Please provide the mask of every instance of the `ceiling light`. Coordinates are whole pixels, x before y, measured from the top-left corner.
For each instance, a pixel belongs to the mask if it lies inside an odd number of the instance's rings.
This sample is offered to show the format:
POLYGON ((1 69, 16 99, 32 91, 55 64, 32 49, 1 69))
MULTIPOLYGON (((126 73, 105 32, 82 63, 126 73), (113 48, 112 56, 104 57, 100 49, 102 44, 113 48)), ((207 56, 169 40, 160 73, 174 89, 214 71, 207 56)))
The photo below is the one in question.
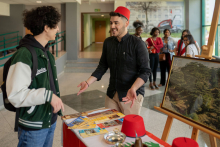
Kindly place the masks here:
POLYGON ((42 1, 36 1, 36 3, 42 3, 42 1))
POLYGON ((103 2, 105 2, 105 0, 100 0, 103 2))

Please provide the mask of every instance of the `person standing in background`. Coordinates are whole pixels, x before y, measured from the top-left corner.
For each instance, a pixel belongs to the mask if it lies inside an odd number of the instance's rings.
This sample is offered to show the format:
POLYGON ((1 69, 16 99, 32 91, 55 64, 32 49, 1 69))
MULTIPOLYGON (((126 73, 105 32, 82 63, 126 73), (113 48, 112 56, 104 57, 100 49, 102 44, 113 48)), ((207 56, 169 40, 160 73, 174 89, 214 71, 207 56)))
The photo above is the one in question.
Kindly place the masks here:
POLYGON ((201 50, 197 42, 195 42, 193 36, 191 35, 185 35, 183 39, 184 42, 186 46, 186 56, 189 57, 195 57, 195 55, 199 55, 201 51, 201 50))
POLYGON ((175 55, 180 56, 185 56, 185 44, 183 40, 183 37, 186 35, 191 35, 191 34, 189 30, 184 30, 183 29, 182 34, 180 41, 179 39, 174 50, 175 55))
POLYGON ((165 85, 166 77, 166 69, 168 72, 168 74, 170 69, 172 58, 172 57, 174 54, 174 48, 176 43, 174 39, 171 36, 170 38, 171 33, 169 29, 165 29, 164 32, 164 37, 162 38, 163 44, 163 48, 161 49, 161 53, 165 54, 166 58, 166 60, 164 61, 160 61, 161 78, 160 84, 158 86, 160 87, 165 85))
POLYGON ((163 46, 163 42, 161 38, 159 37, 158 37, 160 33, 160 30, 156 27, 155 27, 151 30, 150 35, 153 36, 149 38, 146 40, 146 44, 150 47, 148 49, 150 61, 150 67, 153 74, 153 84, 152 81, 152 73, 149 78, 150 82, 149 86, 151 90, 158 89, 159 89, 159 88, 156 83, 157 69, 159 61, 159 56, 160 50, 163 46))
POLYGON ((133 35, 141 39, 142 40, 141 34, 143 33, 143 29, 142 29, 144 25, 143 24, 141 21, 137 20, 135 21, 134 21, 133 25, 135 29, 135 34, 133 35))

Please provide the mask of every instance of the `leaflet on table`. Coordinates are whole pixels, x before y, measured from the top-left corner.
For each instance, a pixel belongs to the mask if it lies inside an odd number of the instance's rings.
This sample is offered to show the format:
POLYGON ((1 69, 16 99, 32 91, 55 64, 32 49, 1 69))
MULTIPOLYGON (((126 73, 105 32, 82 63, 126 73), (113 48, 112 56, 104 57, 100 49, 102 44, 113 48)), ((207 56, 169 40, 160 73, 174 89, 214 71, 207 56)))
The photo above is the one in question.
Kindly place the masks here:
POLYGON ((113 109, 109 110, 108 110, 101 112, 99 112, 87 115, 88 118, 97 118, 105 116, 107 116, 119 113, 117 110, 113 109))
POLYGON ((91 129, 79 130, 79 134, 84 138, 85 138, 98 135, 108 133, 108 131, 104 128, 93 128, 91 129))
POLYGON ((102 123, 110 120, 117 119, 124 117, 125 115, 119 112, 119 113, 107 115, 108 116, 104 116, 92 119, 94 120, 96 124, 102 123))
POLYGON ((80 116, 85 116, 89 114, 86 112, 82 112, 80 113, 72 114, 63 116, 61 117, 63 121, 64 120, 65 120, 73 118, 78 118, 80 116))
POLYGON ((98 111, 95 113, 92 111, 88 111, 74 114, 66 115, 61 117, 63 121, 64 120, 65 120, 73 118, 77 118, 81 116, 87 116, 87 117, 92 119, 104 116, 113 115, 119 113, 121 113, 114 109, 109 109, 111 110, 107 110, 105 111, 101 110, 101 111, 102 112, 98 111), (92 114, 88 114, 90 113, 92 112, 92 114))
POLYGON ((85 116, 81 116, 74 120, 68 124, 67 123, 68 129, 85 129, 94 128, 96 125, 97 124, 105 122, 111 120, 118 118, 124 117, 125 116, 121 113, 116 113, 118 114, 113 114, 109 115, 96 118, 88 118, 85 116))
POLYGON ((92 128, 96 126, 97 125, 93 123, 95 122, 93 121, 88 118, 84 116, 85 117, 81 116, 79 117, 68 124, 67 123, 68 129, 85 129, 92 128))
POLYGON ((99 126, 101 128, 106 128, 115 126, 120 125, 122 125, 124 118, 121 118, 121 119, 110 121, 98 124, 96 125, 99 126))

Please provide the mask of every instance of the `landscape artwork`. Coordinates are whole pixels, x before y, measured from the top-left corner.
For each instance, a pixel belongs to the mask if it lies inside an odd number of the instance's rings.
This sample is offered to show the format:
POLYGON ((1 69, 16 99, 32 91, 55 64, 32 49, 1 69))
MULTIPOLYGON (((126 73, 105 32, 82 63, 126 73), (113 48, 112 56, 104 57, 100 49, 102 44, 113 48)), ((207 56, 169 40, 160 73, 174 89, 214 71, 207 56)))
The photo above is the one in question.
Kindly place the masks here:
POLYGON ((216 131, 220 134, 220 73, 220 63, 218 62, 206 60, 181 57, 173 57, 172 67, 171 68, 170 75, 168 79, 164 96, 163 100, 162 107, 175 113, 179 115, 183 116, 212 130, 216 131))

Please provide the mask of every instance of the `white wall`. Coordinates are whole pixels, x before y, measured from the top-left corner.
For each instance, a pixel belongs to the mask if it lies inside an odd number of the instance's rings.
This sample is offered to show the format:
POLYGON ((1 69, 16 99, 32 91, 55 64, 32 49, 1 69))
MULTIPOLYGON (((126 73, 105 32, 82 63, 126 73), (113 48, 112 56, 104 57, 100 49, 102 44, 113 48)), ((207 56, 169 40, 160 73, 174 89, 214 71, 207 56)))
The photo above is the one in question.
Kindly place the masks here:
POLYGON ((90 47, 91 41, 91 34, 90 36, 91 32, 91 28, 92 24, 91 19, 89 14, 84 14, 84 48, 88 47, 89 45, 90 47))
MULTIPOLYGON (((39 5, 27 5, 26 4, 25 9, 30 10, 34 8, 39 7, 39 5)), ((61 12, 61 4, 51 4, 53 5, 49 5, 55 7, 55 9, 56 7, 59 12, 60 14, 61 12)), ((59 30, 60 33, 61 31, 61 20, 58 24, 59 30)), ((59 43, 58 45, 58 49, 60 52, 61 48, 61 43, 59 43)), ((55 48, 54 48, 56 52, 56 47, 57 46, 54 46, 55 48)), ((50 47, 50 50, 52 50, 52 47, 50 47)), ((62 13, 61 16, 62 18, 62 13)))
MULTIPOLYGON (((80 21, 81 19, 81 13, 91 13, 95 12, 95 9, 100 9, 100 12, 109 12, 114 11, 114 3, 91 3, 90 5, 88 4, 84 4, 86 3, 80 5, 80 21)), ((80 43, 81 41, 81 20, 80 22, 80 43)), ((81 42, 80 44, 80 51, 81 49, 81 42)), ((91 25, 93 24, 91 23, 90 23, 91 25)), ((89 35, 88 37, 90 37, 89 35)), ((92 42, 91 40, 90 42, 92 42)))
MULTIPOLYGON (((144 2, 151 1, 153 1, 151 0, 115 0, 114 5, 114 9, 115 9, 119 6, 126 6, 126 2, 135 2, 135 1, 139 2, 144 1, 144 2)), ((154 1, 183 1, 185 0, 152 0, 154 1)))
POLYGON ((0 2, 0 15, 5 16, 10 16, 10 4, 0 2))
POLYGON ((114 11, 114 3, 91 3, 90 5, 88 4, 81 4, 80 7, 80 11, 81 13, 90 12, 95 12, 95 9, 100 9, 100 12, 109 12, 114 11))

